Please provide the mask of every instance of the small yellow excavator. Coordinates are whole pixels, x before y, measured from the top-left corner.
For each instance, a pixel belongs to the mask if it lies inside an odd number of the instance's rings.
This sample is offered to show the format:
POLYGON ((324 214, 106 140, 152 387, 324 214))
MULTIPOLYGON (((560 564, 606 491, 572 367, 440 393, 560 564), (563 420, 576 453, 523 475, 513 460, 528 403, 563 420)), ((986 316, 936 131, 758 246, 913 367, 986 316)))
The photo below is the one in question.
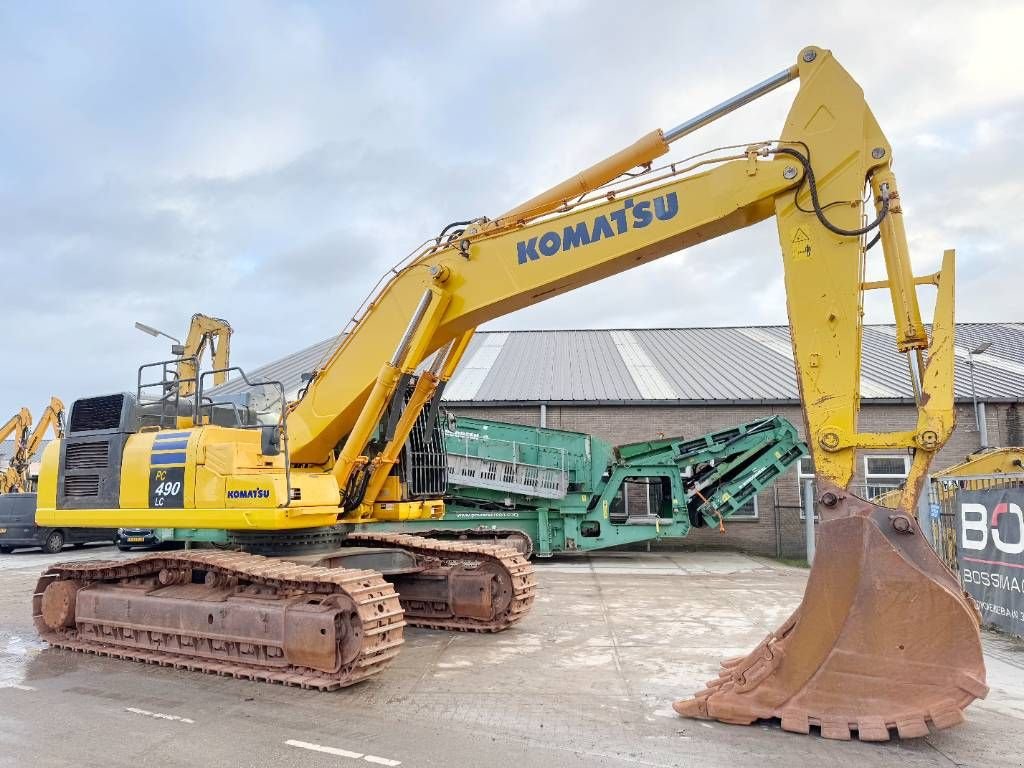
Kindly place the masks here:
POLYGON ((17 490, 22 480, 21 475, 14 467, 14 459, 17 455, 19 448, 27 439, 28 432, 31 428, 32 418, 30 411, 23 407, 0 427, 0 443, 11 438, 13 442, 13 448, 10 460, 7 467, 0 471, 0 493, 8 493, 17 490))
POLYGON ((32 458, 37 452, 47 431, 52 430, 54 439, 59 440, 64 437, 64 404, 58 397, 52 397, 39 420, 29 433, 27 428, 22 430, 20 440, 16 440, 15 448, 8 469, 10 485, 6 492, 31 491, 30 465, 32 458))
MULTIPOLYGON (((980 490, 991 486, 999 474, 1019 474, 1024 472, 1024 447, 1007 446, 983 448, 971 454, 962 462, 932 473, 930 477, 932 484, 929 495, 929 500, 949 512, 957 489, 980 490)), ((940 524, 938 518, 929 520, 932 538, 939 550, 945 563, 951 567, 957 567, 958 557, 956 526, 940 524)), ((894 508, 899 504, 900 490, 891 490, 872 499, 879 506, 894 508)))
POLYGON ((381 671, 398 652, 405 625, 497 632, 521 621, 534 601, 533 567, 513 549, 365 530, 368 522, 443 518, 447 469, 442 442, 435 439, 439 395, 480 323, 774 216, 781 246, 795 366, 818 483, 819 544, 802 603, 791 617, 746 657, 724 662, 720 676, 699 693, 674 705, 679 714, 740 724, 778 717, 785 730, 807 733, 814 725, 827 739, 915 737, 962 721, 964 707, 987 693, 977 613, 917 527, 916 504, 928 466, 953 429, 954 253, 947 250, 937 274, 913 275, 891 148, 857 84, 826 49, 806 47, 791 67, 669 131, 658 131, 495 219, 480 217, 451 224, 389 272, 344 330, 343 340, 314 373, 297 402, 276 409, 206 390, 202 373, 189 412, 154 413, 138 391, 81 399, 72 406, 66 438, 47 446, 40 475, 37 520, 40 525, 127 526, 227 531, 236 550, 160 553, 128 561, 55 564, 41 576, 32 599, 36 628, 50 645, 182 668, 325 689, 347 686, 381 671), (877 433, 858 430, 863 295, 869 289, 887 292, 895 314, 895 348, 906 355, 918 398, 918 420, 911 429, 877 433), (673 142, 794 79, 800 86, 779 136, 655 166, 673 142), (895 509, 879 507, 848 492, 858 449, 913 450, 909 477, 895 509), (865 282, 865 260, 879 242, 886 279, 865 282), (922 321, 917 292, 937 290, 930 334, 922 321))
MULTIPOLYGON (((930 479, 939 483, 938 496, 942 498, 947 489, 942 481, 954 481, 960 478, 1007 473, 1024 473, 1024 447, 1007 446, 983 448, 969 455, 961 462, 930 474, 930 479)), ((876 496, 872 501, 882 506, 894 508, 899 504, 901 490, 895 489, 876 496)))
POLYGON ((952 479, 958 477, 1006 473, 1019 473, 1024 471, 1024 447, 1007 446, 985 448, 969 455, 964 461, 931 474, 932 479, 952 479))
MULTIPOLYGON (((230 360, 230 341, 233 330, 228 321, 203 314, 197 313, 192 316, 185 342, 172 344, 171 351, 177 359, 167 362, 175 364, 177 379, 176 392, 183 397, 194 396, 200 363, 206 350, 209 348, 213 371, 212 379, 215 386, 226 382, 230 360)), ((145 324, 137 322, 134 327, 152 336, 166 335, 160 331, 145 324)))

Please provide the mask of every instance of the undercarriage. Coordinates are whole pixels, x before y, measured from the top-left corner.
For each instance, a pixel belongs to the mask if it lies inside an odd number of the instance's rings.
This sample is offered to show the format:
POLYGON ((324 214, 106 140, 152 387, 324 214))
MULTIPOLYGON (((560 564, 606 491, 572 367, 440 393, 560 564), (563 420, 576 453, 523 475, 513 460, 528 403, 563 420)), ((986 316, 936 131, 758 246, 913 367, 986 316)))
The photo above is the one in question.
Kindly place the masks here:
POLYGON ((41 637, 55 647, 235 677, 330 690, 354 684, 381 671, 400 650, 405 625, 461 631, 500 632, 520 620, 530 609, 536 588, 532 566, 516 550, 495 545, 446 542, 406 535, 361 533, 348 536, 343 547, 318 552, 271 557, 239 551, 192 551, 156 554, 128 561, 94 561, 54 565, 39 578, 33 600, 33 617, 41 637))

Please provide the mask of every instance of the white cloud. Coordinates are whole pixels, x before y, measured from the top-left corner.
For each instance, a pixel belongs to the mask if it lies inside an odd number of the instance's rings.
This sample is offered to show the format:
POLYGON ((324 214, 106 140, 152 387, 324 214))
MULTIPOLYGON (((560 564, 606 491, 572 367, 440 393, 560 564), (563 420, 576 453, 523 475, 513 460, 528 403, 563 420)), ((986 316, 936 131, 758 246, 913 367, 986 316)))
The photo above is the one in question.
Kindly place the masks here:
MULTIPOLYGON (((859 81, 894 146, 911 244, 919 271, 936 268, 944 247, 959 247, 959 315, 970 320, 1017 320, 1020 235, 1016 203, 1024 189, 1016 163, 1024 98, 1013 36, 1024 21, 1024 7, 999 3, 900 3, 869 14, 863 6, 803 2, 780 5, 652 2, 632 4, 628 24, 615 4, 515 2, 474 6, 299 6, 273 2, 73 10, 49 15, 29 5, 0 9, 0 79, 8 96, 0 110, 4 175, 0 179, 0 275, 24 289, 5 293, 6 353, 19 370, 0 384, 0 416, 23 404, 133 387, 136 365, 164 353, 164 346, 132 330, 135 319, 179 332, 195 310, 226 317, 235 327, 235 361, 253 366, 336 333, 381 273, 449 221, 502 211, 657 127, 667 128, 792 63, 805 43, 827 45, 859 81)), ((643 326, 783 322, 785 305, 775 228, 770 221, 500 319, 493 327, 643 326)), ((674 155, 778 135, 795 84, 683 141, 674 155)), ((870 297, 869 318, 881 320, 881 296, 870 297)))

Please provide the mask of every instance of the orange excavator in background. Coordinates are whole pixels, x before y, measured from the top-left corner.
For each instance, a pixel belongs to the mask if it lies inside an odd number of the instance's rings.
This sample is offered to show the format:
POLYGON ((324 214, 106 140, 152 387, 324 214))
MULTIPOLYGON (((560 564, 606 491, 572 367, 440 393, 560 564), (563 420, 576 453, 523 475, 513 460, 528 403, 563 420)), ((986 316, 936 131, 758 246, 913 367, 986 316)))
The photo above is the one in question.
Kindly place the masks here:
POLYGON ((188 413, 177 399, 169 413, 153 412, 141 391, 80 399, 71 408, 67 437, 46 448, 39 477, 38 525, 135 526, 212 532, 242 551, 165 553, 116 563, 83 561, 52 566, 40 578, 32 602, 40 636, 54 646, 159 664, 326 689, 347 686, 382 670, 399 651, 404 625, 497 632, 523 619, 535 596, 533 568, 513 550, 376 532, 365 523, 443 518, 446 471, 443 440, 434 439, 439 395, 481 323, 774 216, 781 246, 794 358, 809 444, 817 474, 816 504, 821 521, 816 556, 800 608, 748 656, 724 662, 720 678, 674 708, 682 715, 738 723, 780 717, 783 729, 840 739, 920 736, 961 721, 964 707, 987 692, 977 613, 921 533, 916 518, 918 497, 931 460, 953 430, 954 253, 947 251, 936 274, 912 273, 892 150, 857 84, 827 50, 808 46, 791 67, 667 132, 658 131, 495 219, 480 217, 450 225, 388 273, 345 329, 344 338, 290 406, 252 413, 252 402, 204 395, 202 374, 188 413), (905 354, 917 397, 917 422, 900 431, 866 432, 858 428, 864 293, 884 290, 894 310, 896 351, 905 354), (753 100, 796 79, 800 86, 779 137, 654 166, 671 143, 753 100), (894 510, 858 498, 848 491, 860 448, 912 451, 910 475, 894 510), (865 258, 878 242, 886 279, 865 281, 865 258), (931 332, 921 320, 918 290, 937 290, 931 332))

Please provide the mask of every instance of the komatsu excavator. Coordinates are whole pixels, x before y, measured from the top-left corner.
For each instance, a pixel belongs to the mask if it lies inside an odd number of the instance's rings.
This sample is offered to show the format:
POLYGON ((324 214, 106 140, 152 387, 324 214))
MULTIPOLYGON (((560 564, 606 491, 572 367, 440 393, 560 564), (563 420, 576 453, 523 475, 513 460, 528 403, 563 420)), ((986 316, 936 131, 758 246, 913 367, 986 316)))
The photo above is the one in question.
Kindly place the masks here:
POLYGON ((778 717, 784 729, 806 733, 814 725, 827 738, 888 739, 892 728, 905 737, 956 724, 968 703, 987 694, 977 614, 919 531, 915 513, 922 477, 953 428, 952 374, 954 253, 947 250, 938 273, 913 275, 890 147, 856 83, 826 49, 807 47, 791 67, 669 131, 658 131, 503 215, 451 224, 389 272, 346 328, 339 344, 290 407, 251 413, 252 403, 210 397, 201 374, 190 408, 154 413, 145 400, 128 393, 78 400, 73 404, 66 438, 47 447, 40 476, 38 521, 41 525, 140 526, 230 530, 240 551, 161 553, 135 560, 54 565, 42 575, 32 601, 36 627, 55 646, 187 668, 323 688, 343 687, 377 672, 398 652, 404 624, 496 631, 523 617, 534 596, 531 566, 513 550, 359 531, 362 522, 443 517, 444 466, 419 466, 402 473, 403 449, 419 417, 435 419, 440 391, 480 323, 774 216, 781 244, 794 358, 816 475, 819 542, 803 601, 793 615, 748 656, 725 662, 719 679, 675 707, 683 715, 739 723, 778 717), (857 429, 864 292, 887 291, 894 309, 896 349, 906 355, 919 396, 917 423, 901 431, 870 433, 857 429), (654 166, 674 141, 794 79, 800 84, 780 137, 654 166), (897 509, 883 509, 848 492, 858 448, 912 450, 910 474, 897 509), (886 279, 865 281, 866 252, 879 241, 886 279), (930 336, 920 317, 918 289, 937 289, 930 336), (315 542, 336 548, 324 554, 303 554, 315 542))
POLYGON ((13 442, 13 450, 7 466, 0 470, 0 493, 14 492, 20 485, 22 479, 21 474, 14 466, 14 459, 18 454, 19 448, 27 439, 27 434, 31 428, 32 420, 31 412, 24 406, 0 427, 0 443, 11 438, 13 442))

